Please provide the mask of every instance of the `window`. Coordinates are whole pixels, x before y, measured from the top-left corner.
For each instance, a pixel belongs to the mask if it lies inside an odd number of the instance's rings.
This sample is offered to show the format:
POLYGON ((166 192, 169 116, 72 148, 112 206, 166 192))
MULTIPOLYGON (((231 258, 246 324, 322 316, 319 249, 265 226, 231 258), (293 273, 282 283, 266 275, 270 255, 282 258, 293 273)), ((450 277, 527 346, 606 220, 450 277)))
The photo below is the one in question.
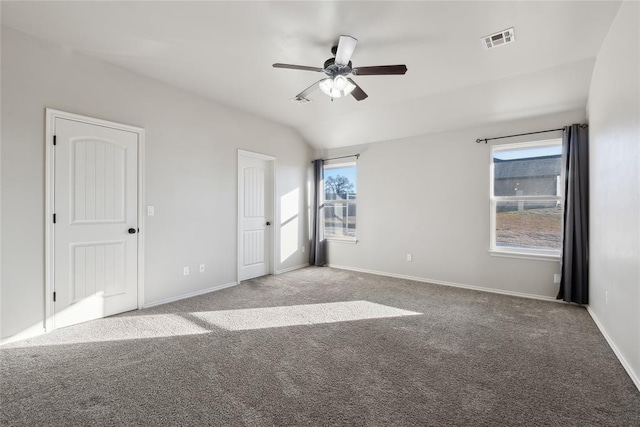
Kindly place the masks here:
POLYGON ((562 220, 563 216, 562 201, 562 148, 560 139, 517 144, 499 145, 491 147, 491 251, 496 252, 560 256, 562 242, 562 220))
POLYGON ((347 163, 330 163, 324 165, 324 235, 326 239, 347 240, 355 241, 356 237, 356 209, 357 197, 356 174, 356 165, 354 161, 347 163))

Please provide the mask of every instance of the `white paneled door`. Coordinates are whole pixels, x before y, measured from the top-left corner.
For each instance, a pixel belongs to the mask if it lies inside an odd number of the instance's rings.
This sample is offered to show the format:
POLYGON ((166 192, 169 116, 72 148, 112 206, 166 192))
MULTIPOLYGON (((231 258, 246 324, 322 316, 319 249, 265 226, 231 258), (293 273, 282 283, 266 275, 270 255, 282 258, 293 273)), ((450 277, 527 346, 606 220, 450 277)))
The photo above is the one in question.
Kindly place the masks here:
POLYGON ((246 280, 265 275, 270 273, 271 253, 271 229, 273 197, 273 160, 261 155, 240 151, 239 156, 238 192, 239 226, 239 281, 246 280))
POLYGON ((135 309, 138 305, 137 273, 138 227, 137 223, 138 173, 138 135, 133 132, 57 117, 54 124, 56 143, 54 150, 54 201, 55 223, 53 227, 54 253, 53 283, 55 295, 54 310, 55 328, 62 327, 135 309))

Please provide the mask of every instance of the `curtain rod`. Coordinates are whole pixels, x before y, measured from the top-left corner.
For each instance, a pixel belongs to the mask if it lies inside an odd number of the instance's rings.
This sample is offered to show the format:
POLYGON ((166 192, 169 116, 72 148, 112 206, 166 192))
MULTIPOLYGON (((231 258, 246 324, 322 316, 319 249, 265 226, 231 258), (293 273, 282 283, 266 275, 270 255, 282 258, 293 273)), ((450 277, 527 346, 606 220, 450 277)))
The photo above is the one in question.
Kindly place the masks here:
MULTIPOLYGON (((358 152, 357 154, 344 156, 331 158, 329 159, 319 159, 323 161, 323 162, 327 161, 340 159, 352 157, 356 157, 356 159, 358 159, 360 155, 358 152)), ((314 163, 314 161, 311 161, 311 163, 314 163)))
POLYGON ((477 143, 484 141, 485 145, 489 140, 493 140, 507 138, 521 136, 530 135, 535 134, 552 132, 557 131, 563 131, 566 129, 562 128, 558 128, 560 129, 553 129, 526 133, 510 135, 496 137, 490 138, 477 139, 476 142, 477 143))
MULTIPOLYGON (((477 139, 476 142, 477 143, 484 141, 486 145, 489 140, 493 140, 506 138, 513 137, 522 136, 535 134, 552 132, 557 131, 565 131, 567 127, 562 127, 564 128, 546 130, 526 133, 510 135, 490 138, 477 139)), ((588 124, 580 124, 580 128, 584 128, 588 127, 588 124)))

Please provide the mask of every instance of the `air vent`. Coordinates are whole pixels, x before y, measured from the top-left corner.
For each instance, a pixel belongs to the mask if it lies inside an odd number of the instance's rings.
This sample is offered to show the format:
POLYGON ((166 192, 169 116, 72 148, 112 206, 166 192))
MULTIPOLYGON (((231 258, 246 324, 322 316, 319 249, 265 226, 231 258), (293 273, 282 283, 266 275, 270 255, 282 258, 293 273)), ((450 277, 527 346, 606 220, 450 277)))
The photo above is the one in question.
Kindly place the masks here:
POLYGON ((509 28, 500 32, 486 36, 481 38, 481 44, 485 49, 489 49, 511 43, 515 41, 515 37, 513 28, 509 28))
POLYGON ((290 101, 291 101, 298 104, 303 104, 307 103, 312 102, 312 100, 307 98, 301 97, 295 97, 290 99, 290 101))

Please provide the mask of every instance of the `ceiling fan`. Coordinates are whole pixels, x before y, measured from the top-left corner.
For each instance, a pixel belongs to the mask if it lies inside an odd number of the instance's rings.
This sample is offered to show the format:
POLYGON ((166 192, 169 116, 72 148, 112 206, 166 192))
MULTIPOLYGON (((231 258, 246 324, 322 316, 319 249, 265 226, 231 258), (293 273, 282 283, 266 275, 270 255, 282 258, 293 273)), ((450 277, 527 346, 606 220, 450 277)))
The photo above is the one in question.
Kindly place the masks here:
POLYGON ((356 67, 352 67, 351 58, 358 40, 350 36, 342 35, 339 39, 338 45, 332 47, 331 51, 334 56, 325 61, 323 68, 279 63, 272 64, 274 68, 282 68, 318 72, 322 72, 328 76, 313 84, 295 96, 292 100, 299 102, 309 102, 308 95, 318 88, 332 99, 339 98, 350 94, 359 102, 369 97, 348 75, 360 76, 371 75, 404 75, 407 70, 406 65, 391 65, 356 67))

